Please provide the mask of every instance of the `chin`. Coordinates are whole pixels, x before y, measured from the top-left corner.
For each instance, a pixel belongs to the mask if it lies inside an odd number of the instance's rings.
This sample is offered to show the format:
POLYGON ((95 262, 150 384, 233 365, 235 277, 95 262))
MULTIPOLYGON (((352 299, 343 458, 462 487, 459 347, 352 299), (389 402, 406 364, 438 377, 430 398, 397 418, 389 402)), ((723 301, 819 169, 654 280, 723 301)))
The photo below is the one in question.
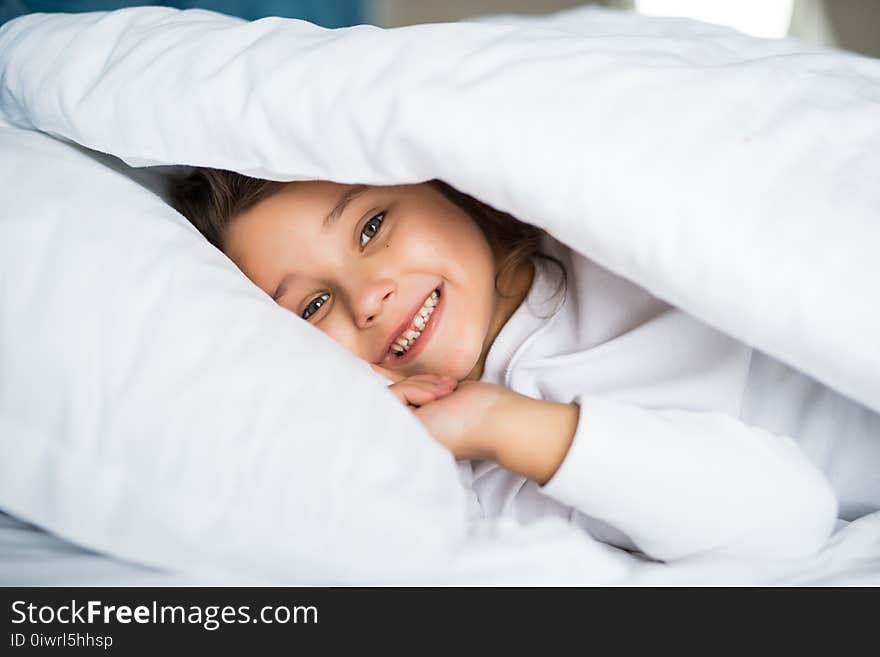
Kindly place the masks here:
MULTIPOLYGON (((465 380, 473 373, 478 363, 479 359, 478 355, 460 364, 447 365, 446 369, 451 371, 442 372, 460 381, 465 380)), ((479 377, 474 376, 474 380, 478 380, 479 377)))
POLYGON ((427 363, 423 371, 431 374, 451 376, 460 381, 465 379, 471 374, 478 363, 482 352, 481 348, 467 348, 458 343, 455 348, 441 348, 440 353, 446 356, 438 358, 436 354, 432 354, 431 362, 427 363))

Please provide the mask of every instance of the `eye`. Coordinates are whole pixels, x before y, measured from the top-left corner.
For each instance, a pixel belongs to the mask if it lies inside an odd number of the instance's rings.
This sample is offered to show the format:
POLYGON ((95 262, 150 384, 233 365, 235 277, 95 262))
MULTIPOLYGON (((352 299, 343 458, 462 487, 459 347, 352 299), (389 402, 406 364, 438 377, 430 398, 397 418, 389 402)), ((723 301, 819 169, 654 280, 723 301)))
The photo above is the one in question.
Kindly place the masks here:
POLYGON ((379 231, 384 220, 385 214, 384 212, 374 216, 365 223, 361 231, 360 246, 362 250, 379 231))
POLYGON ((326 293, 324 293, 312 300, 308 305, 302 314, 303 319, 308 320, 310 316, 316 312, 329 299, 330 295, 326 293))

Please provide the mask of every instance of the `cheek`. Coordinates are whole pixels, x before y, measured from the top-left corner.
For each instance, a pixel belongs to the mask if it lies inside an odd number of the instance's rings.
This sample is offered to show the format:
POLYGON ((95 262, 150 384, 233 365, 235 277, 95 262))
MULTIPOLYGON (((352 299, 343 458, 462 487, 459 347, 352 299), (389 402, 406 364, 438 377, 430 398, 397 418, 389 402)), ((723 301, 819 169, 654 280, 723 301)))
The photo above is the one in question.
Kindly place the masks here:
POLYGON ((327 334, 331 339, 344 347, 349 351, 362 360, 372 361, 374 354, 370 351, 365 344, 361 344, 361 340, 367 342, 363 336, 359 336, 356 330, 350 325, 346 325, 346 320, 337 317, 329 318, 329 317, 322 322, 315 325, 315 328, 327 334))
POLYGON ((326 319, 315 327, 326 334, 332 339, 351 352, 356 356, 360 358, 365 358, 368 356, 361 352, 362 348, 358 343, 350 327, 346 327, 338 317, 326 319))
POLYGON ((494 274, 494 264, 491 250, 482 232, 471 220, 455 216, 442 215, 426 218, 422 221, 409 224, 395 236, 388 238, 392 249, 400 257, 426 268, 442 268, 453 280, 461 283, 478 284, 483 279, 494 274))

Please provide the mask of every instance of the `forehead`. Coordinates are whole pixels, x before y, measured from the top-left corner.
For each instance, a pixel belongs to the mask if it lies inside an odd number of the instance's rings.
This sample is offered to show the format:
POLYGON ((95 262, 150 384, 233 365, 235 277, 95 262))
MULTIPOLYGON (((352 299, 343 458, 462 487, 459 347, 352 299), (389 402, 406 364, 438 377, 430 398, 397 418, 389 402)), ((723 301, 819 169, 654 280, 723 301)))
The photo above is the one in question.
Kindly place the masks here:
POLYGON ((365 188, 361 185, 348 185, 323 181, 303 181, 290 183, 277 192, 263 199, 233 220, 231 227, 247 227, 248 224, 259 223, 268 225, 275 221, 295 218, 300 221, 312 221, 323 218, 330 208, 334 206, 342 195, 365 188))
POLYGON ((227 253, 231 256, 244 255, 240 252, 261 242, 273 243, 278 237, 278 232, 295 227, 298 232, 316 230, 321 230, 329 215, 344 197, 349 199, 368 190, 363 185, 349 185, 320 181, 307 181, 289 184, 281 190, 262 200, 244 212, 233 218, 228 227, 224 241, 227 253))
POLYGON ((349 196, 354 192, 366 192, 366 187, 321 181, 293 182, 278 192, 264 199, 234 219, 230 224, 224 240, 224 251, 246 274, 262 287, 267 283, 264 279, 273 275, 273 269, 281 265, 299 261, 304 263, 321 252, 314 248, 322 234, 325 221, 342 197, 349 196))

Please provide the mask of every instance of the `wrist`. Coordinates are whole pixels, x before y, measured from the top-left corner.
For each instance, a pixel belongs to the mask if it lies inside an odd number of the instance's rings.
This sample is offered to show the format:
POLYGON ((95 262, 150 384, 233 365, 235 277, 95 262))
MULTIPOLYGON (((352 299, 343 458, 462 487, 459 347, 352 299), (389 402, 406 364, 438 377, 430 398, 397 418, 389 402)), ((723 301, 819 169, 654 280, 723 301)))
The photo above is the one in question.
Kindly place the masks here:
POLYGON ((527 412, 527 408, 535 400, 505 388, 493 406, 492 412, 486 414, 485 441, 483 447, 487 457, 503 466, 511 461, 511 457, 519 451, 516 444, 521 440, 519 425, 527 412))
POLYGON ((514 393, 506 401, 504 410, 500 415, 503 419, 492 433, 492 459, 504 468, 544 485, 553 477, 567 454, 577 429, 580 409, 577 405, 539 400, 514 393))

